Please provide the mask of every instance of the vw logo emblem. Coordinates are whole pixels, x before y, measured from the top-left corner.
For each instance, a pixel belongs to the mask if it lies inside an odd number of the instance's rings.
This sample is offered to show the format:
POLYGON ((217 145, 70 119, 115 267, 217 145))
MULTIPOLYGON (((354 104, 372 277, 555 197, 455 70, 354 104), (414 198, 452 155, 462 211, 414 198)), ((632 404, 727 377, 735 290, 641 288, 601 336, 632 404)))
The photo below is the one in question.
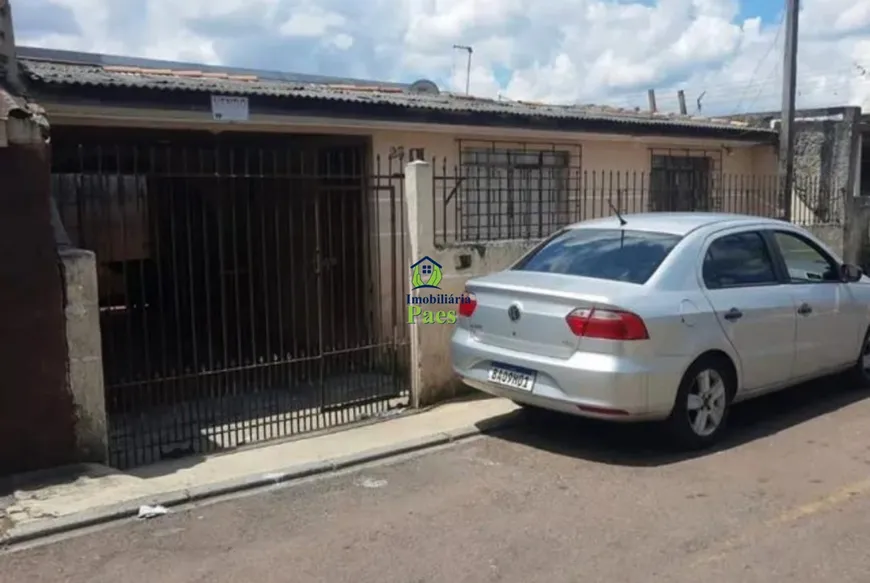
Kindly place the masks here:
POLYGON ((508 315, 511 321, 515 322, 520 319, 521 313, 518 305, 514 304, 508 308, 508 315))

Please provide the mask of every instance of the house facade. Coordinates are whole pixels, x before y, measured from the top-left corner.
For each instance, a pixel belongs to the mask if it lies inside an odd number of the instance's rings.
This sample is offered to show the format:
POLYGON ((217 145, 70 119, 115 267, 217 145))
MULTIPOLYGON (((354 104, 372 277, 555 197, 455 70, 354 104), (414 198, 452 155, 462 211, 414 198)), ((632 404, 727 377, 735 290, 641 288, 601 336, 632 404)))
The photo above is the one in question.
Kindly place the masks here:
POLYGON ((52 193, 72 244, 96 253, 110 462, 125 467, 192 452, 208 452, 356 421, 408 405, 411 361, 406 299, 412 287, 410 229, 404 169, 409 162, 425 159, 431 166, 431 206, 416 212, 414 220, 427 222, 434 250, 492 247, 488 268, 573 221, 621 212, 716 210, 782 217, 784 207, 776 189, 776 130, 738 122, 579 106, 566 107, 479 99, 442 93, 428 81, 407 85, 323 78, 22 48, 17 52, 28 91, 38 99, 52 123, 52 193))

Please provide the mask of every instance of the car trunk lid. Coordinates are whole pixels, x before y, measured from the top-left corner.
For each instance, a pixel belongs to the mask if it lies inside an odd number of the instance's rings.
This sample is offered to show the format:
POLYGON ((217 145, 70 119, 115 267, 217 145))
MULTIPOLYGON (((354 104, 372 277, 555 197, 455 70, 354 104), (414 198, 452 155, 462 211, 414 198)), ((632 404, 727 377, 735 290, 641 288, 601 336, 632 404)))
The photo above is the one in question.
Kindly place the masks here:
POLYGON ((642 286, 629 283, 567 275, 521 271, 505 271, 468 282, 467 290, 476 296, 477 306, 468 323, 478 341, 493 346, 562 359, 566 359, 581 349, 597 352, 612 352, 619 342, 578 337, 571 331, 565 319, 568 315, 578 309, 618 309, 621 303, 638 294, 642 286))

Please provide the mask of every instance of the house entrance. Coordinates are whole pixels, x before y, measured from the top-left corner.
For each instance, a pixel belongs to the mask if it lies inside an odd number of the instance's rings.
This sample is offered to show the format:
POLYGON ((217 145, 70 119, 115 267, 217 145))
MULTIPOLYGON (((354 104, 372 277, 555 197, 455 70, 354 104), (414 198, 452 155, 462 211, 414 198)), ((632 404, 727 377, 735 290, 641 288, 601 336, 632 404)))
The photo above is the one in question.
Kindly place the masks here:
POLYGON ((382 326, 383 303, 401 303, 402 286, 385 286, 378 275, 405 265, 403 232, 381 218, 402 213, 401 177, 372 176, 367 140, 352 138, 154 131, 53 128, 53 189, 64 224, 75 245, 94 251, 97 255, 106 401, 109 414, 111 462, 124 468, 172 457, 214 451, 352 422, 406 401, 407 336, 404 330, 382 326), (385 215, 380 191, 385 180, 398 195, 390 199, 397 208, 385 215))

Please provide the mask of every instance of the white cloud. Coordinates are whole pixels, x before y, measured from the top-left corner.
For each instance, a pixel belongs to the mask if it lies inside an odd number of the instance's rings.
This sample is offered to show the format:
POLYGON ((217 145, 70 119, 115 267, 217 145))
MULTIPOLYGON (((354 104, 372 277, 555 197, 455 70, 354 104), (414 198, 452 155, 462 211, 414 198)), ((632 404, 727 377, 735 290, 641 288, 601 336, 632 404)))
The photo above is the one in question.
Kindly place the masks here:
POLYGON ((296 11, 279 27, 279 31, 282 35, 309 38, 314 38, 321 37, 335 29, 345 25, 346 19, 340 14, 333 12, 325 11, 314 8, 297 12, 296 11))
MULTIPOLYGON (((783 32, 768 0, 715 0, 403 0, 187 0, 12 0, 18 25, 17 40, 23 44, 159 58, 316 73, 408 81, 427 76, 450 90, 464 91, 466 78, 465 55, 451 48, 455 43, 474 46, 470 85, 474 94, 537 101, 600 103, 645 107, 647 88, 657 88, 659 107, 675 110, 677 89, 684 89, 692 109, 700 95, 704 113, 727 113, 778 108, 782 61, 783 32)), ((850 103, 870 106, 870 73, 870 0, 802 0, 798 104, 802 107, 850 103)))
POLYGON ((346 50, 350 49, 354 45, 354 41, 353 37, 347 34, 343 33, 339 33, 329 39, 329 43, 336 48, 340 50, 346 50))

